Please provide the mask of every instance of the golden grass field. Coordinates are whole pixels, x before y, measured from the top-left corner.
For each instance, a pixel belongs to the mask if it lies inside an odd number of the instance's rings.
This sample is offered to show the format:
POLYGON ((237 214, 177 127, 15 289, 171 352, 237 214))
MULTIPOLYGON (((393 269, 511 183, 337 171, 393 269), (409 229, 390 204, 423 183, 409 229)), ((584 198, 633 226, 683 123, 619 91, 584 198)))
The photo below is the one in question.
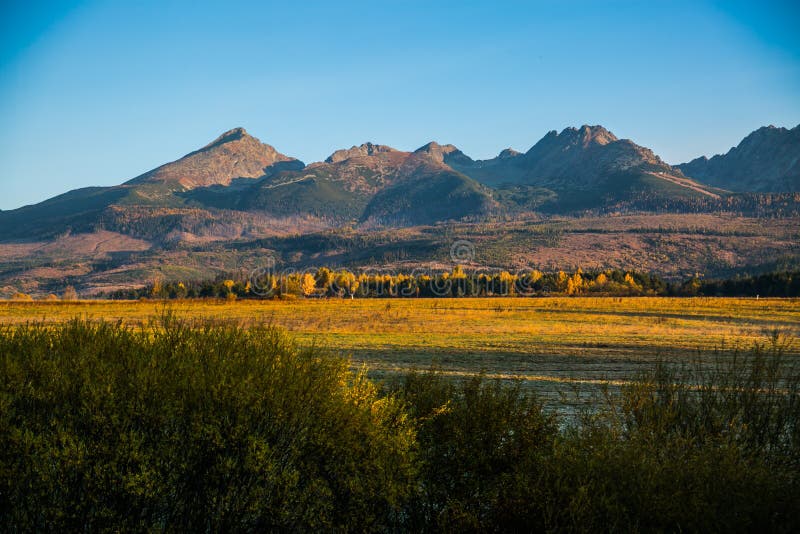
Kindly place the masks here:
POLYGON ((93 320, 121 321, 133 325, 145 324, 167 308, 188 319, 232 320, 246 324, 269 323, 290 330, 301 344, 315 343, 349 355, 356 365, 365 364, 375 377, 434 366, 455 376, 485 371, 490 377, 518 377, 552 394, 562 384, 619 383, 659 359, 678 362, 708 358, 766 341, 775 330, 781 334, 792 359, 800 356, 800 299, 680 298, 561 298, 398 299, 322 300, 156 301, 0 302, 0 324, 13 326, 30 321, 57 322, 80 316, 93 320))

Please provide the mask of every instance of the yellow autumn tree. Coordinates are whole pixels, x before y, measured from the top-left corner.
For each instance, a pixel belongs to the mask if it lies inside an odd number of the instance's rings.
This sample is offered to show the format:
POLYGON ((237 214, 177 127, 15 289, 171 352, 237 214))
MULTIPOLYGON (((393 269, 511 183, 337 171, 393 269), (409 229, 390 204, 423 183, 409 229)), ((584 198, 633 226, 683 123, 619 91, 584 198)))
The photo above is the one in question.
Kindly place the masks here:
POLYGON ((358 282, 354 274, 346 270, 337 271, 334 281, 335 288, 338 293, 349 296, 352 298, 354 293, 358 286, 358 282))
POLYGON ((384 274, 380 279, 381 289, 385 295, 393 295, 394 293, 395 279, 389 274, 384 274))
POLYGON ((583 272, 579 269, 567 280, 567 294, 571 295, 580 293, 584 286, 584 282, 581 273, 583 272))
POLYGON ((301 283, 301 290, 304 296, 308 297, 314 293, 316 288, 316 281, 314 277, 310 273, 306 273, 302 276, 301 283))
POLYGON ((632 290, 639 291, 641 291, 642 287, 638 285, 633 277, 630 273, 626 273, 624 280, 625 285, 629 286, 632 290))
POLYGON ((176 297, 180 298, 184 298, 187 296, 188 292, 186 286, 183 282, 179 282, 175 288, 174 293, 176 297))

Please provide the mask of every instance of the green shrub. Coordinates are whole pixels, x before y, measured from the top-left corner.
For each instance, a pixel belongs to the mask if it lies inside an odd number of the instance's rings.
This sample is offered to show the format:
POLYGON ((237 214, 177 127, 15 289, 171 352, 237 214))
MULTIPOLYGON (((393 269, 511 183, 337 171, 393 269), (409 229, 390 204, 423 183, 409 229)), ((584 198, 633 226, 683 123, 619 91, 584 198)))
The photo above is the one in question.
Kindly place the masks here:
POLYGON ((619 395, 609 396, 607 408, 584 419, 579 427, 568 433, 558 450, 558 486, 565 484, 575 497, 569 497, 564 509, 573 512, 582 525, 598 528, 648 530, 731 531, 757 530, 792 531, 800 524, 800 376, 793 361, 785 355, 781 341, 776 336, 767 345, 757 345, 747 354, 720 355, 717 363, 679 367, 662 364, 621 390, 619 395))
POLYGON ((538 530, 544 525, 540 507, 542 500, 537 498, 520 501, 520 488, 524 488, 529 498, 539 490, 545 460, 550 456, 558 431, 555 418, 545 414, 540 403, 535 396, 523 393, 519 383, 507 384, 478 376, 459 382, 449 380, 436 373, 417 374, 413 372, 398 388, 419 425, 418 438, 422 465, 420 490, 409 506, 409 527, 413 530, 457 531, 492 530, 509 531, 520 530, 538 530))
POLYGON ((414 431, 396 398, 378 396, 374 385, 348 370, 348 362, 315 349, 298 350, 284 334, 273 329, 216 325, 197 328, 168 316, 159 324, 136 330, 113 324, 90 324, 79 320, 49 328, 38 324, 0 331, 0 523, 11 529, 28 531, 161 530, 200 531, 341 529, 357 524, 360 530, 382 530, 392 523, 412 486, 414 431))
POLYGON ((506 384, 477 377, 458 383, 435 373, 412 374, 397 388, 417 421, 421 461, 420 490, 408 506, 409 528, 421 531, 627 531, 797 531, 800 526, 800 376, 776 338, 769 344, 755 347, 749 354, 720 355, 717 363, 679 367, 663 364, 595 404, 590 411, 575 419, 558 421, 546 414, 534 395, 524 392, 518 383, 506 384))

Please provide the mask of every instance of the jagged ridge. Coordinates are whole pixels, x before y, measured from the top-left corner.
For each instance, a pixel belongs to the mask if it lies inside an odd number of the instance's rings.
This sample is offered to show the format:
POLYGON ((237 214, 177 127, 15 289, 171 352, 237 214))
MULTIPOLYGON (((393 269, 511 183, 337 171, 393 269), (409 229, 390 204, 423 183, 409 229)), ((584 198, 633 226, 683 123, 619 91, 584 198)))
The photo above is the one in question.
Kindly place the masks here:
POLYGON ((686 175, 719 187, 733 191, 784 192, 793 192, 800 191, 800 124, 793 129, 779 128, 772 126, 762 127, 745 137, 737 146, 732 148, 725 155, 716 155, 709 159, 703 156, 678 166, 686 175))

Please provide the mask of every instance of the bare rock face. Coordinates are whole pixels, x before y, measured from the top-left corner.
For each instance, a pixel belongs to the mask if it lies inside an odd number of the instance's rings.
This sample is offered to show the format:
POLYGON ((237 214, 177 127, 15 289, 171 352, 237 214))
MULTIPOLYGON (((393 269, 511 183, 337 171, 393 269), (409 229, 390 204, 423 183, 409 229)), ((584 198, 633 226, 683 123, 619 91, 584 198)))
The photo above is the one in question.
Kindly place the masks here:
POLYGON ((374 144, 369 142, 356 146, 354 146, 349 149, 345 149, 337 150, 326 159, 324 163, 336 163, 357 157, 372 156, 380 153, 399 152, 395 149, 385 145, 374 144))
POLYGON ((550 137, 556 138, 563 144, 574 146, 579 146, 586 149, 592 145, 606 145, 619 140, 616 136, 602 126, 596 125, 594 126, 584 125, 579 128, 569 127, 565 128, 561 133, 553 136, 554 131, 549 133, 550 137))
POLYGON ((560 133, 551 131, 530 149, 525 155, 528 176, 545 179, 573 177, 577 182, 584 182, 595 179, 597 175, 610 171, 625 169, 645 163, 654 164, 662 163, 652 151, 627 140, 620 140, 612 133, 601 126, 591 126, 585 125, 580 128, 566 128, 560 133))
POLYGON ((244 128, 235 128, 224 133, 204 147, 187 155, 176 161, 161 166, 129 181, 128 184, 160 183, 172 187, 179 187, 186 189, 216 185, 229 185, 235 178, 257 178, 263 176, 269 167, 279 163, 292 162, 302 168, 302 163, 295 159, 280 153, 273 147, 248 134, 244 128))
POLYGON ((437 163, 449 165, 470 165, 474 162, 460 150, 452 144, 441 145, 434 141, 432 141, 416 150, 415 154, 427 156, 433 161, 437 163))
POLYGON ((508 149, 501 152, 496 158, 472 162, 452 161, 451 167, 489 185, 516 183, 547 187, 556 187, 562 190, 574 188, 585 190, 594 188, 612 174, 642 166, 655 167, 658 171, 680 175, 678 171, 667 165, 650 150, 625 139, 621 140, 602 126, 583 125, 579 128, 569 127, 559 132, 552 130, 524 154, 508 149))
POLYGON ((800 192, 800 124, 793 129, 779 128, 771 125, 757 129, 744 138, 738 146, 731 148, 725 155, 716 155, 709 159, 704 156, 678 166, 686 175, 709 184, 733 191, 778 192, 800 192))

